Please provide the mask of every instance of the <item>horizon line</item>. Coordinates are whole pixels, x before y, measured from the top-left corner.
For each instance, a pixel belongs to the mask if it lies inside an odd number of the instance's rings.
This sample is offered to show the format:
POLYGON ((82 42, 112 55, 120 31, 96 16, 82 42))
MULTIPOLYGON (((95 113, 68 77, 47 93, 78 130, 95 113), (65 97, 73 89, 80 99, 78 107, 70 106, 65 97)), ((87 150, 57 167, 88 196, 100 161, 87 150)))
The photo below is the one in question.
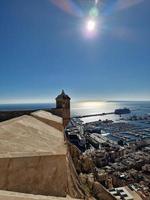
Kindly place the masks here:
MULTIPOLYGON (((90 102, 150 102, 150 99, 140 99, 136 100, 78 100, 72 101, 70 102, 75 103, 90 102)), ((25 101, 23 102, 19 101, 13 102, 9 101, 11 102, 6 102, 6 103, 2 101, 1 103, 0 101, 0 105, 9 105, 24 104, 55 104, 55 101, 25 101)))

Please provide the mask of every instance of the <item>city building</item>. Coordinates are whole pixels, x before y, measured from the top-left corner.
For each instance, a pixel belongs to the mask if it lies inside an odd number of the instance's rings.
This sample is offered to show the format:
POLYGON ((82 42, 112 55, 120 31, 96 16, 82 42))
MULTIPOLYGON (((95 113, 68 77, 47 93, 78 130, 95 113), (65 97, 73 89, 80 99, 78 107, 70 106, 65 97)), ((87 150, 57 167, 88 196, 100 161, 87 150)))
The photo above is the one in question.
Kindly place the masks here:
POLYGON ((130 188, 126 186, 124 187, 114 188, 109 190, 109 191, 112 195, 116 197, 116 200, 142 200, 142 198, 135 192, 129 189, 130 188))

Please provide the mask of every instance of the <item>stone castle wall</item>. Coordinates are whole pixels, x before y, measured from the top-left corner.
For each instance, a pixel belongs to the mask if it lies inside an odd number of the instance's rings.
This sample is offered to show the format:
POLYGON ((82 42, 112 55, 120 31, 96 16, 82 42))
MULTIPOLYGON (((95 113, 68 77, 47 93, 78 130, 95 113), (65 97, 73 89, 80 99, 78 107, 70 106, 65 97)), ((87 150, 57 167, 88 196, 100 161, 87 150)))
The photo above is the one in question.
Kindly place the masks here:
POLYGON ((66 127, 70 119, 70 114, 66 115, 65 111, 66 113, 66 111, 61 108, 57 109, 59 108, 53 108, 53 110, 52 108, 50 112, 53 113, 53 114, 63 118, 63 126, 66 127))
POLYGON ((0 189, 2 190, 6 190, 25 193, 34 194, 48 195, 55 196, 62 196, 60 197, 66 196, 67 190, 67 171, 66 156, 64 155, 59 155, 55 156, 51 155, 50 156, 46 156, 20 157, 0 158, 0 189))
MULTIPOLYGON (((0 122, 4 121, 17 117, 19 117, 23 115, 29 115, 33 112, 38 111, 36 110, 21 110, 19 111, 0 111, 0 122)), ((53 109, 44 109, 45 111, 50 112, 53 114, 63 118, 63 126, 66 127, 67 123, 68 125, 69 119, 70 118, 64 118, 63 113, 64 112, 63 109, 51 108, 53 109)), ((61 130, 61 127, 60 128, 61 130)))
POLYGON ((30 113, 36 111, 34 110, 22 110, 18 111, 0 111, 0 122, 4 121, 17 117, 24 115, 29 115, 30 113))

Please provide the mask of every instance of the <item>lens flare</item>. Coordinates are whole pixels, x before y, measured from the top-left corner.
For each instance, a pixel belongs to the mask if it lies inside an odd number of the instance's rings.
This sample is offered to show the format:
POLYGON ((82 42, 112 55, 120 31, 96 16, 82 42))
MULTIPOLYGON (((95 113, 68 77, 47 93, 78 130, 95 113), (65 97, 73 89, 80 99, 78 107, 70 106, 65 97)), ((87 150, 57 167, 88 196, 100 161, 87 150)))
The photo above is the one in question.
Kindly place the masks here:
POLYGON ((79 7, 77 3, 74 2, 76 1, 70 0, 50 0, 51 4, 52 3, 60 9, 71 15, 78 17, 83 17, 83 12, 81 8, 79 7))
POLYGON ((96 7, 94 7, 90 9, 89 14, 91 17, 98 17, 99 13, 98 8, 96 7))
POLYGON ((86 27, 87 31, 91 32, 95 31, 96 27, 96 21, 92 19, 88 20, 86 23, 86 27))

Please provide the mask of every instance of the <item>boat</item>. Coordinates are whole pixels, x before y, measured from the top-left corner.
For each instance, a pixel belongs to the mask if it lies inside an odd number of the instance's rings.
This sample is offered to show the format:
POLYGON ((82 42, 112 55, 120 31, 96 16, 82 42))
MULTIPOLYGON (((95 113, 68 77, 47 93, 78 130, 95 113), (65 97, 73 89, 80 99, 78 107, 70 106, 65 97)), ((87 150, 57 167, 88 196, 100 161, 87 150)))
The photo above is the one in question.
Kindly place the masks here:
POLYGON ((127 114, 131 113, 131 110, 127 108, 123 108, 121 109, 116 109, 114 113, 119 115, 123 114, 127 114))

